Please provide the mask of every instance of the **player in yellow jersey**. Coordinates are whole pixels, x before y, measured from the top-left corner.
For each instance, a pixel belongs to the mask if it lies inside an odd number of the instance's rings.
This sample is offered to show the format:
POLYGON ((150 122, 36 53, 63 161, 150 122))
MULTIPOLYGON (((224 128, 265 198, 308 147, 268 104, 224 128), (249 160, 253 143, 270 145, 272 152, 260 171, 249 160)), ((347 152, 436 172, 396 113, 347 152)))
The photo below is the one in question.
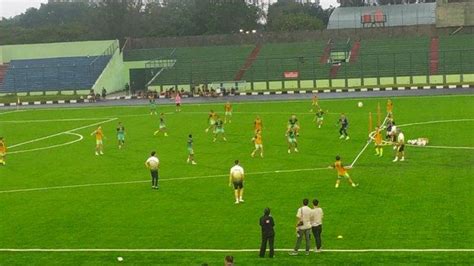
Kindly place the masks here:
POLYGON ((393 103, 390 98, 389 100, 388 98, 386 107, 387 113, 388 115, 392 115, 393 111, 393 103))
POLYGON ((211 109, 208 116, 208 126, 205 130, 206 134, 209 130, 209 129, 213 128, 215 125, 217 118, 217 114, 211 109))
POLYGON ((261 118, 258 116, 257 116, 254 122, 254 129, 255 133, 258 131, 262 132, 263 127, 263 123, 261 118))
POLYGON ((319 101, 318 96, 316 93, 315 95, 313 95, 312 99, 312 103, 310 112, 314 112, 312 111, 320 109, 319 106, 318 99, 319 101))
POLYGON ((251 157, 255 157, 256 152, 260 150, 260 157, 264 158, 263 157, 263 144, 262 140, 261 131, 259 130, 257 130, 255 135, 252 139, 252 143, 253 141, 255 145, 255 150, 251 153, 251 157))
POLYGON ((224 123, 227 123, 227 120, 230 124, 231 123, 232 113, 232 106, 230 102, 228 101, 225 105, 225 114, 224 123))
POLYGON ((4 165, 6 164, 5 160, 7 149, 6 144, 3 137, 0 137, 0 165, 4 165))
POLYGON ((383 156, 383 152, 382 139, 381 129, 378 127, 376 127, 375 132, 374 138, 375 148, 376 154, 374 155, 381 157, 383 156))
POLYGON ((96 145, 95 154, 98 155, 103 155, 103 140, 105 137, 103 133, 102 127, 100 125, 96 130, 91 133, 91 137, 93 135, 95 135, 96 139, 96 145))
POLYGON ((344 167, 341 161, 341 160, 340 156, 336 156, 336 161, 333 165, 329 166, 329 168, 333 168, 337 170, 337 176, 338 174, 337 180, 335 186, 335 188, 338 188, 340 183, 340 181, 342 178, 346 178, 352 186, 353 187, 357 187, 358 185, 353 182, 348 172, 347 173, 347 169, 349 169, 352 167, 344 167))

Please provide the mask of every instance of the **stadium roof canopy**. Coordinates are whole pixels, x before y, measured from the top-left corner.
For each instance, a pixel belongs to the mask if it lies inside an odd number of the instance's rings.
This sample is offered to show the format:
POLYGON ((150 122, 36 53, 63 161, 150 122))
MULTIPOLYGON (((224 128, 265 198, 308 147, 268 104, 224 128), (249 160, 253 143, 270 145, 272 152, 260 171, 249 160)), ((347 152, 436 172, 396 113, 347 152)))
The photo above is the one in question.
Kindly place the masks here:
POLYGON ((336 8, 330 17, 327 29, 337 29, 360 28, 370 26, 383 26, 387 27, 396 26, 422 25, 431 24, 435 24, 435 16, 436 3, 420 3, 416 4, 396 5, 373 6, 353 7, 342 7, 336 8), (370 23, 362 24, 362 15, 370 15, 373 17, 376 12, 383 14, 385 22, 381 25, 383 23, 371 25, 370 23))

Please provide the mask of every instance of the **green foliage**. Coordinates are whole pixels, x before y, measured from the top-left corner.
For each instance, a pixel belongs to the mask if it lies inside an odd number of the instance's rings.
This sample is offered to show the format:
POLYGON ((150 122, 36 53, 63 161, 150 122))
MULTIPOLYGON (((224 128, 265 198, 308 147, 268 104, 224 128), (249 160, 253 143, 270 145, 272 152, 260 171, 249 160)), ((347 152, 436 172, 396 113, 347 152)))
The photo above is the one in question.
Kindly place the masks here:
POLYGON ((287 0, 281 0, 270 6, 267 18, 267 30, 272 31, 284 31, 307 30, 314 30, 323 29, 325 25, 327 25, 332 9, 324 10, 318 5, 310 3, 302 4, 287 0))
POLYGON ((0 44, 29 43, 60 41, 70 41, 100 39, 123 39, 127 37, 164 36, 178 36, 212 34, 223 34, 236 33, 242 28, 248 30, 257 29, 261 13, 257 7, 246 4, 244 0, 236 1, 225 1, 199 0, 190 1, 170 0, 165 6, 155 2, 145 5, 141 2, 107 0, 97 5, 81 3, 58 3, 44 4, 38 9, 33 8, 13 19, 0 21, 0 44))

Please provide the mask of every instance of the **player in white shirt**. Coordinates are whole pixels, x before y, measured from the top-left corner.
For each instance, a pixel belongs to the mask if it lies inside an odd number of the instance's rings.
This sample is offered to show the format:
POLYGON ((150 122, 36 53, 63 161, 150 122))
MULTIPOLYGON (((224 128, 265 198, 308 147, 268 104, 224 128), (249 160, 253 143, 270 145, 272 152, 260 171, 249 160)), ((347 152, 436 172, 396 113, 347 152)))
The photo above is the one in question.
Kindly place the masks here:
POLYGON ((321 240, 322 226, 322 222, 324 214, 322 208, 319 207, 319 201, 315 198, 312 203, 313 203, 313 207, 312 211, 311 220, 312 232, 316 243, 315 252, 321 252, 321 240))
POLYGON ((243 200, 244 184, 244 170, 239 164, 239 160, 235 160, 235 165, 230 169, 229 180, 229 186, 230 188, 233 184, 234 190, 235 200, 235 204, 238 204, 245 201, 243 200))
POLYGON ((403 161, 405 160, 404 157, 405 141, 403 132, 399 129, 397 131, 397 140, 395 145, 397 153, 396 151, 396 153, 395 160, 394 158, 393 162, 397 162, 398 160, 403 161))
POLYGON ((305 241, 306 245, 305 247, 306 255, 309 255, 310 245, 310 232, 312 227, 311 222, 312 208, 308 207, 309 201, 308 199, 303 199, 303 206, 299 208, 296 215, 297 221, 296 227, 297 235, 297 239, 295 247, 293 251, 288 254, 291 255, 298 255, 298 250, 301 244, 303 236, 305 237, 305 241))
POLYGON ((151 156, 146 160, 145 165, 150 171, 152 179, 152 189, 158 189, 158 180, 159 176, 158 175, 158 171, 160 163, 158 158, 155 156, 157 152, 153 151, 151 152, 151 156))

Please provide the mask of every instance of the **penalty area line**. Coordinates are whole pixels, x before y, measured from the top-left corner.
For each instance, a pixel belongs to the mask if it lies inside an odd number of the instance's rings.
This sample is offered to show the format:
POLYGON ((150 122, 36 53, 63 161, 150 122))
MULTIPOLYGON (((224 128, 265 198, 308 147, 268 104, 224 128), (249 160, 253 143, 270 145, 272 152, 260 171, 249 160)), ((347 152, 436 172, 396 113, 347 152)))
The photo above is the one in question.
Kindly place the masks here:
MULTIPOLYGON (((114 249, 102 248, 90 249, 86 248, 70 249, 66 248, 60 249, 44 249, 40 248, 26 249, 4 248, 0 248, 0 252, 34 252, 57 253, 66 253, 75 252, 79 253, 96 252, 112 252, 135 253, 161 253, 173 252, 208 253, 215 253, 232 252, 237 253, 256 252, 260 249, 145 249, 114 249)), ((390 253, 415 253, 438 252, 468 252, 466 253, 474 252, 474 249, 325 249, 321 252, 348 253, 376 253, 374 252, 383 253, 381 252, 390 253)), ((291 251, 294 249, 274 249, 278 252, 286 252, 291 251)))
MULTIPOLYGON (((96 183, 84 184, 72 185, 56 186, 46 187, 30 188, 20 189, 6 190, 0 191, 0 194, 37 191, 56 190, 62 189, 81 188, 87 187, 104 186, 119 185, 134 184, 147 183, 151 180, 137 180, 135 181, 124 181, 114 182, 96 183)), ((248 173, 246 175, 254 175, 269 174, 282 173, 301 172, 308 171, 329 170, 325 166, 324 168, 319 168, 294 169, 286 170, 279 170, 267 171, 248 173)), ((197 176, 180 177, 174 178, 170 178, 160 179, 160 182, 176 181, 185 180, 202 179, 218 177, 228 177, 228 174, 215 174, 217 175, 197 176)))
POLYGON ((64 134, 72 133, 72 132, 76 131, 90 127, 113 121, 119 119, 117 118, 113 118, 106 120, 91 124, 65 131, 39 138, 24 142, 12 145, 9 147, 10 149, 21 146, 23 145, 32 143, 47 139, 51 138, 64 134))

